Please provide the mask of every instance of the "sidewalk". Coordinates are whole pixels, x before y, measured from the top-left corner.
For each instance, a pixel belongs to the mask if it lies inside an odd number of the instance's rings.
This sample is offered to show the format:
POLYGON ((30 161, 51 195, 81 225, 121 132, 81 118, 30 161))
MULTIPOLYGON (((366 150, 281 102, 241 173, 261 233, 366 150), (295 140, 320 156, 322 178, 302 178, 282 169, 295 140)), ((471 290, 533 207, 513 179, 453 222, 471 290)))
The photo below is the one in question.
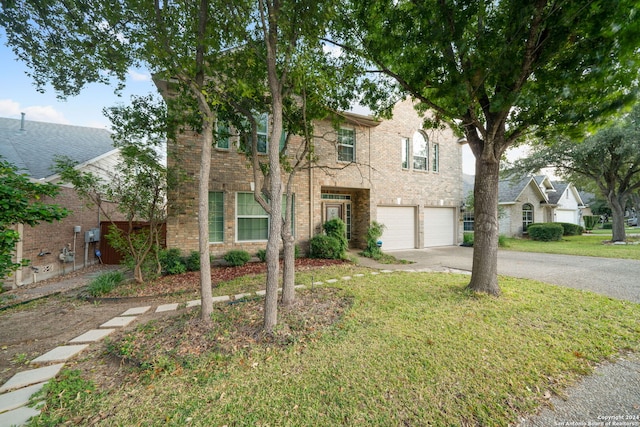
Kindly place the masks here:
POLYGON ((121 269, 122 267, 118 265, 103 265, 101 264, 53 278, 40 282, 33 283, 3 292, 0 296, 0 311, 10 307, 49 296, 82 288, 95 278, 104 273, 121 269))

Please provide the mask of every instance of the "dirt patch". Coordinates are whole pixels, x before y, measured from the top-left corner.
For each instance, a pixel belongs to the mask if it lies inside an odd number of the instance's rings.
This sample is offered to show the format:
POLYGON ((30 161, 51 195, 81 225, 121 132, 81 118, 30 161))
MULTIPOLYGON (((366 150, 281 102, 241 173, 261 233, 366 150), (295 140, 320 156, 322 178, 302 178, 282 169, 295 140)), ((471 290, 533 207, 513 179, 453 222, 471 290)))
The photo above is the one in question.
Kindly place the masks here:
MULTIPOLYGON (((100 325, 130 308, 148 305, 154 307, 150 312, 139 317, 133 325, 117 333, 121 334, 133 330, 136 326, 151 320, 161 321, 176 314, 159 315, 153 312, 158 305, 182 300, 175 300, 174 293, 184 293, 182 297, 199 296, 199 272, 179 275, 163 277, 140 288, 136 294, 121 298, 116 294, 109 295, 109 299, 98 301, 89 301, 78 298, 78 289, 62 293, 8 309, 0 312, 0 385, 5 382, 16 373, 30 368, 27 362, 100 325)), ((126 369, 121 359, 105 355, 104 342, 92 346, 69 363, 69 368, 78 365, 83 369, 101 375, 109 373, 105 380, 114 384, 122 378, 126 369)), ((212 267, 212 282, 217 283, 237 277, 266 272, 265 263, 252 263, 242 267, 212 267)), ((197 322, 190 322, 189 329, 176 334, 176 339, 180 339, 182 343, 193 341, 193 349, 188 349, 183 345, 185 354, 200 348, 202 352, 208 348, 206 342, 210 337, 206 331, 198 329, 197 322)), ((258 314, 249 324, 242 327, 244 332, 238 336, 236 346, 248 340, 259 329, 261 302, 257 300, 243 304, 258 314)), ((341 261, 300 259, 296 265, 296 270, 301 271, 335 264, 341 261)), ((313 305, 301 299, 300 307, 310 307, 299 312, 312 318, 316 317, 320 321, 322 311, 313 315, 313 305)), ((177 348, 175 343, 166 342, 165 348, 177 348)), ((325 313, 332 311, 325 308, 325 313)), ((81 279, 74 276, 73 280, 81 279)))

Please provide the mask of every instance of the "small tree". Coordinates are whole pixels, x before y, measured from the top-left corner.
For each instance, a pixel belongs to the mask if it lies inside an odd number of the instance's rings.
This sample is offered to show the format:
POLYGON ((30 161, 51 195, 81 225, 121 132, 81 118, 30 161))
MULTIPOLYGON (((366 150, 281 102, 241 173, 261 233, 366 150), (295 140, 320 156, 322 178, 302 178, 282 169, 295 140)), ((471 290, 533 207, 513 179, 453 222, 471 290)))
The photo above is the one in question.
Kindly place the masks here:
POLYGON ((19 224, 34 226, 43 221, 51 222, 65 218, 69 213, 66 209, 57 205, 43 203, 40 199, 44 197, 55 197, 59 191, 59 187, 49 183, 35 183, 30 181, 28 175, 18 173, 17 167, 0 157, 0 280, 8 276, 20 267, 28 265, 29 260, 14 260, 15 245, 19 242, 20 238, 19 232, 13 229, 14 225, 19 224))
POLYGON ((131 107, 114 107, 104 112, 111 119, 115 132, 113 136, 115 146, 120 148, 121 160, 113 171, 103 171, 108 179, 91 172, 83 172, 76 169, 74 162, 67 158, 57 158, 56 171, 60 174, 62 179, 73 184, 80 195, 98 206, 107 219, 114 224, 114 220, 102 202, 104 197, 117 205, 117 210, 124 215, 128 225, 124 231, 112 225, 107 237, 114 248, 125 255, 125 262, 133 269, 135 281, 142 283, 147 277, 160 275, 162 271, 159 255, 161 229, 166 217, 166 195, 168 183, 168 174, 166 168, 161 164, 156 147, 164 138, 166 131, 165 111, 163 105, 154 103, 151 97, 134 98, 131 107), (148 228, 136 230, 136 221, 148 222, 148 228), (149 263, 150 257, 155 268, 145 272, 145 264, 149 263))
POLYGON ((379 223, 375 221, 372 221, 367 231, 367 246, 365 250, 361 253, 363 256, 375 259, 379 259, 383 254, 381 249, 378 245, 378 242, 382 235, 386 227, 384 224, 379 223))
POLYGON ((583 217, 585 225, 585 229, 589 231, 593 230, 598 223, 600 219, 600 217, 595 215, 585 215, 583 217))

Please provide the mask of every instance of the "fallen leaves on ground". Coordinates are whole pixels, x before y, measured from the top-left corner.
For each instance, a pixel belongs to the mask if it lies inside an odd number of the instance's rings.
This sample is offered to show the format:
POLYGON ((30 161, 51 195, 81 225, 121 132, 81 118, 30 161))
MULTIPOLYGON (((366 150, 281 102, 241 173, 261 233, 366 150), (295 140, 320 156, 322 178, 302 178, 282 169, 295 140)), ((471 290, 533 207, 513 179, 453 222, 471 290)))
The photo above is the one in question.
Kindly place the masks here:
MULTIPOLYGON (((104 297, 111 298, 120 296, 133 297, 146 297, 166 295, 171 294, 192 292, 197 293, 200 289, 200 271, 194 271, 181 274, 164 276, 158 279, 142 284, 134 284, 124 287, 119 287, 104 297)), ((235 267, 229 266, 215 266, 211 268, 212 287, 215 287, 217 283, 228 281, 239 277, 263 274, 268 270, 265 262, 252 262, 244 265, 235 267)), ((343 264, 349 262, 342 260, 336 260, 305 258, 296 259, 296 272, 329 266, 343 264)))

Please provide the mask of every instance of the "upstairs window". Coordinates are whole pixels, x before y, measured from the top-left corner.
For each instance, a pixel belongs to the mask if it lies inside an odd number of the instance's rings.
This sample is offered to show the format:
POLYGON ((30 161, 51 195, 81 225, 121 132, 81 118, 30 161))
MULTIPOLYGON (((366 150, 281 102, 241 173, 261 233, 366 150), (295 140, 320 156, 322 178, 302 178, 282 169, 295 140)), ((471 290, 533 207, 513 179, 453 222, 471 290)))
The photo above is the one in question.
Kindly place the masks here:
POLYGON ((229 122, 219 121, 216 124, 215 132, 214 133, 215 147, 219 149, 230 149, 230 135, 229 122))
POLYGON ((409 169, 409 162, 410 150, 409 139, 407 138, 402 138, 401 152, 402 164, 402 169, 409 169))
MULTIPOLYGON (((258 154, 267 154, 268 152, 270 132, 269 118, 267 114, 263 113, 254 117, 256 121, 257 143, 257 150, 258 154)), ((248 133, 244 134, 241 140, 241 150, 248 153, 252 152, 250 142, 251 138, 250 127, 247 122, 246 127, 248 133)), ((283 131, 281 136, 279 146, 281 152, 284 148, 287 134, 283 131)))
POLYGON ((355 133, 354 129, 340 128, 338 131, 338 160, 344 162, 355 162, 355 133))
POLYGON ((413 167, 415 170, 419 170, 428 171, 428 142, 426 137, 422 131, 416 131, 413 137, 413 167))
POLYGON ((439 144, 433 144, 433 156, 432 171, 434 172, 438 172, 439 170, 439 144))
POLYGON ((268 134, 269 130, 268 119, 268 114, 262 114, 256 117, 257 131, 257 139, 258 137, 257 145, 257 149, 258 153, 262 154, 266 154, 268 149, 268 134))

